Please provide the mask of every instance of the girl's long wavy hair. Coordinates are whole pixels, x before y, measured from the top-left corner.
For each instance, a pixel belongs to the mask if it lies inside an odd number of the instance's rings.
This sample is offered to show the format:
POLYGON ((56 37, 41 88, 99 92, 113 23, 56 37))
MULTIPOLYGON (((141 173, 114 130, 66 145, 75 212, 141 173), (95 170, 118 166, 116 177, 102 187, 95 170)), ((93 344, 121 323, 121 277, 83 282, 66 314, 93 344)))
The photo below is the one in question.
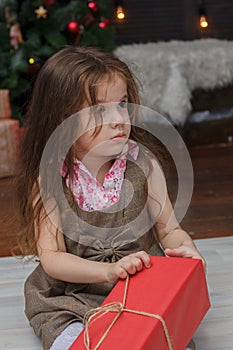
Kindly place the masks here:
MULTIPOLYGON (((54 131, 64 120, 80 110, 85 102, 89 101, 89 105, 96 105, 98 84, 105 78, 110 80, 116 76, 123 78, 127 84, 128 102, 134 104, 140 105, 139 92, 139 84, 126 64, 112 54, 104 52, 100 49, 91 47, 84 47, 70 46, 62 49, 50 57, 42 67, 39 72, 35 82, 31 99, 26 116, 26 133, 22 144, 20 166, 17 181, 17 188, 19 211, 21 222, 18 247, 22 255, 37 255, 37 251, 36 247, 39 234, 35 235, 35 222, 39 228, 39 223, 42 218, 43 206, 38 181, 41 158, 47 142, 54 131)), ((148 138, 141 129, 138 133, 133 126, 130 137, 148 146, 148 138)), ((74 153, 74 147, 71 148, 66 157, 66 163, 69 174, 72 174, 72 169, 74 153)), ((155 153, 159 149, 156 146, 155 153)))

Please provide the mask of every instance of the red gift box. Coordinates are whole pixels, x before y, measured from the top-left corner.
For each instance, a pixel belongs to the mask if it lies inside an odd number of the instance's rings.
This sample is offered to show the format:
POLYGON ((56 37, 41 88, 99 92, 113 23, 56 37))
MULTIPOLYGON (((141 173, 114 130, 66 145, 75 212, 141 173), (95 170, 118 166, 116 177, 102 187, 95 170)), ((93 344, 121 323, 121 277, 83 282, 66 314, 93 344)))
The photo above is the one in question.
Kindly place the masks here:
POLYGON ((148 269, 144 268, 143 270, 135 275, 130 277, 127 286, 125 280, 119 281, 105 300, 102 306, 108 309, 114 307, 122 311, 111 311, 100 314, 96 313, 90 321, 88 327, 90 346, 85 346, 85 331, 86 327, 72 345, 69 350, 83 350, 87 349, 114 350, 127 350, 131 349, 138 350, 153 350, 157 349, 162 350, 170 349, 175 350, 184 350, 210 306, 207 285, 202 261, 198 259, 158 257, 151 257, 152 266, 148 269), (110 326, 114 318, 117 318, 116 322, 110 326), (134 313, 138 311, 143 313, 141 314, 134 313), (126 295, 125 304, 123 301, 126 295), (148 312, 150 315, 143 314, 148 312))
POLYGON ((2 90, 0 88, 0 118, 11 118, 12 114, 11 113, 10 101, 9 96, 9 90, 6 89, 2 90))

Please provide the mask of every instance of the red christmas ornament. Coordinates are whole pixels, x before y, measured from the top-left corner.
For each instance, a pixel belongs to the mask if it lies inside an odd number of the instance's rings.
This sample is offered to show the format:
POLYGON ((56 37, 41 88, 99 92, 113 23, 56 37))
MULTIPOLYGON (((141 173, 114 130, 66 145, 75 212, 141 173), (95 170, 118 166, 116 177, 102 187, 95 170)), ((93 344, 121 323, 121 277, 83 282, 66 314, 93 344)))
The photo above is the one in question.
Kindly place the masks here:
POLYGON ((110 24, 110 20, 106 18, 104 18, 100 20, 99 25, 100 28, 105 28, 110 24))
POLYGON ((55 0, 44 0, 44 4, 50 6, 48 5, 53 5, 55 2, 55 0))
POLYGON ((92 0, 88 2, 88 6, 93 13, 96 13, 98 10, 98 6, 96 1, 92 1, 92 0))
POLYGON ((74 20, 73 20, 69 22, 67 26, 69 32, 73 34, 77 34, 79 32, 80 28, 80 26, 78 22, 74 20))

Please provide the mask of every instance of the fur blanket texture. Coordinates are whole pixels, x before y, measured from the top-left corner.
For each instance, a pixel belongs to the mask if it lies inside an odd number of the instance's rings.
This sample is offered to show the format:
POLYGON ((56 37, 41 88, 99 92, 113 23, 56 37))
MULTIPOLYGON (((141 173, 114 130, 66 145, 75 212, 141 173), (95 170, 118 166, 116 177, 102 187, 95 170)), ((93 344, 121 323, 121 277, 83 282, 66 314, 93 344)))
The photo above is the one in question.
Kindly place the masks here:
POLYGON ((206 90, 228 85, 233 82, 233 41, 210 39, 202 39, 191 41, 176 41, 152 43, 125 45, 120 46, 115 50, 115 54, 129 65, 142 85, 141 92, 141 99, 143 105, 159 112, 166 116, 175 124, 183 124, 191 111, 191 102, 192 91, 197 88, 201 88, 206 90))

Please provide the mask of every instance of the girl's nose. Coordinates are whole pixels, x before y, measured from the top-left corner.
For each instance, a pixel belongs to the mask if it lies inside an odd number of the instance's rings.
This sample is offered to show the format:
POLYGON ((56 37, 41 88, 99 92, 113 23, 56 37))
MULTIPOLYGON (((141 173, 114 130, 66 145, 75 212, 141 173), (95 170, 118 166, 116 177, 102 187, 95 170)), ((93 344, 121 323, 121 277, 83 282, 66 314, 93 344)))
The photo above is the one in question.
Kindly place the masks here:
POLYGON ((126 109, 119 109, 116 105, 111 111, 111 119, 110 123, 112 127, 116 127, 120 125, 128 124, 129 123, 129 119, 128 114, 126 109))

